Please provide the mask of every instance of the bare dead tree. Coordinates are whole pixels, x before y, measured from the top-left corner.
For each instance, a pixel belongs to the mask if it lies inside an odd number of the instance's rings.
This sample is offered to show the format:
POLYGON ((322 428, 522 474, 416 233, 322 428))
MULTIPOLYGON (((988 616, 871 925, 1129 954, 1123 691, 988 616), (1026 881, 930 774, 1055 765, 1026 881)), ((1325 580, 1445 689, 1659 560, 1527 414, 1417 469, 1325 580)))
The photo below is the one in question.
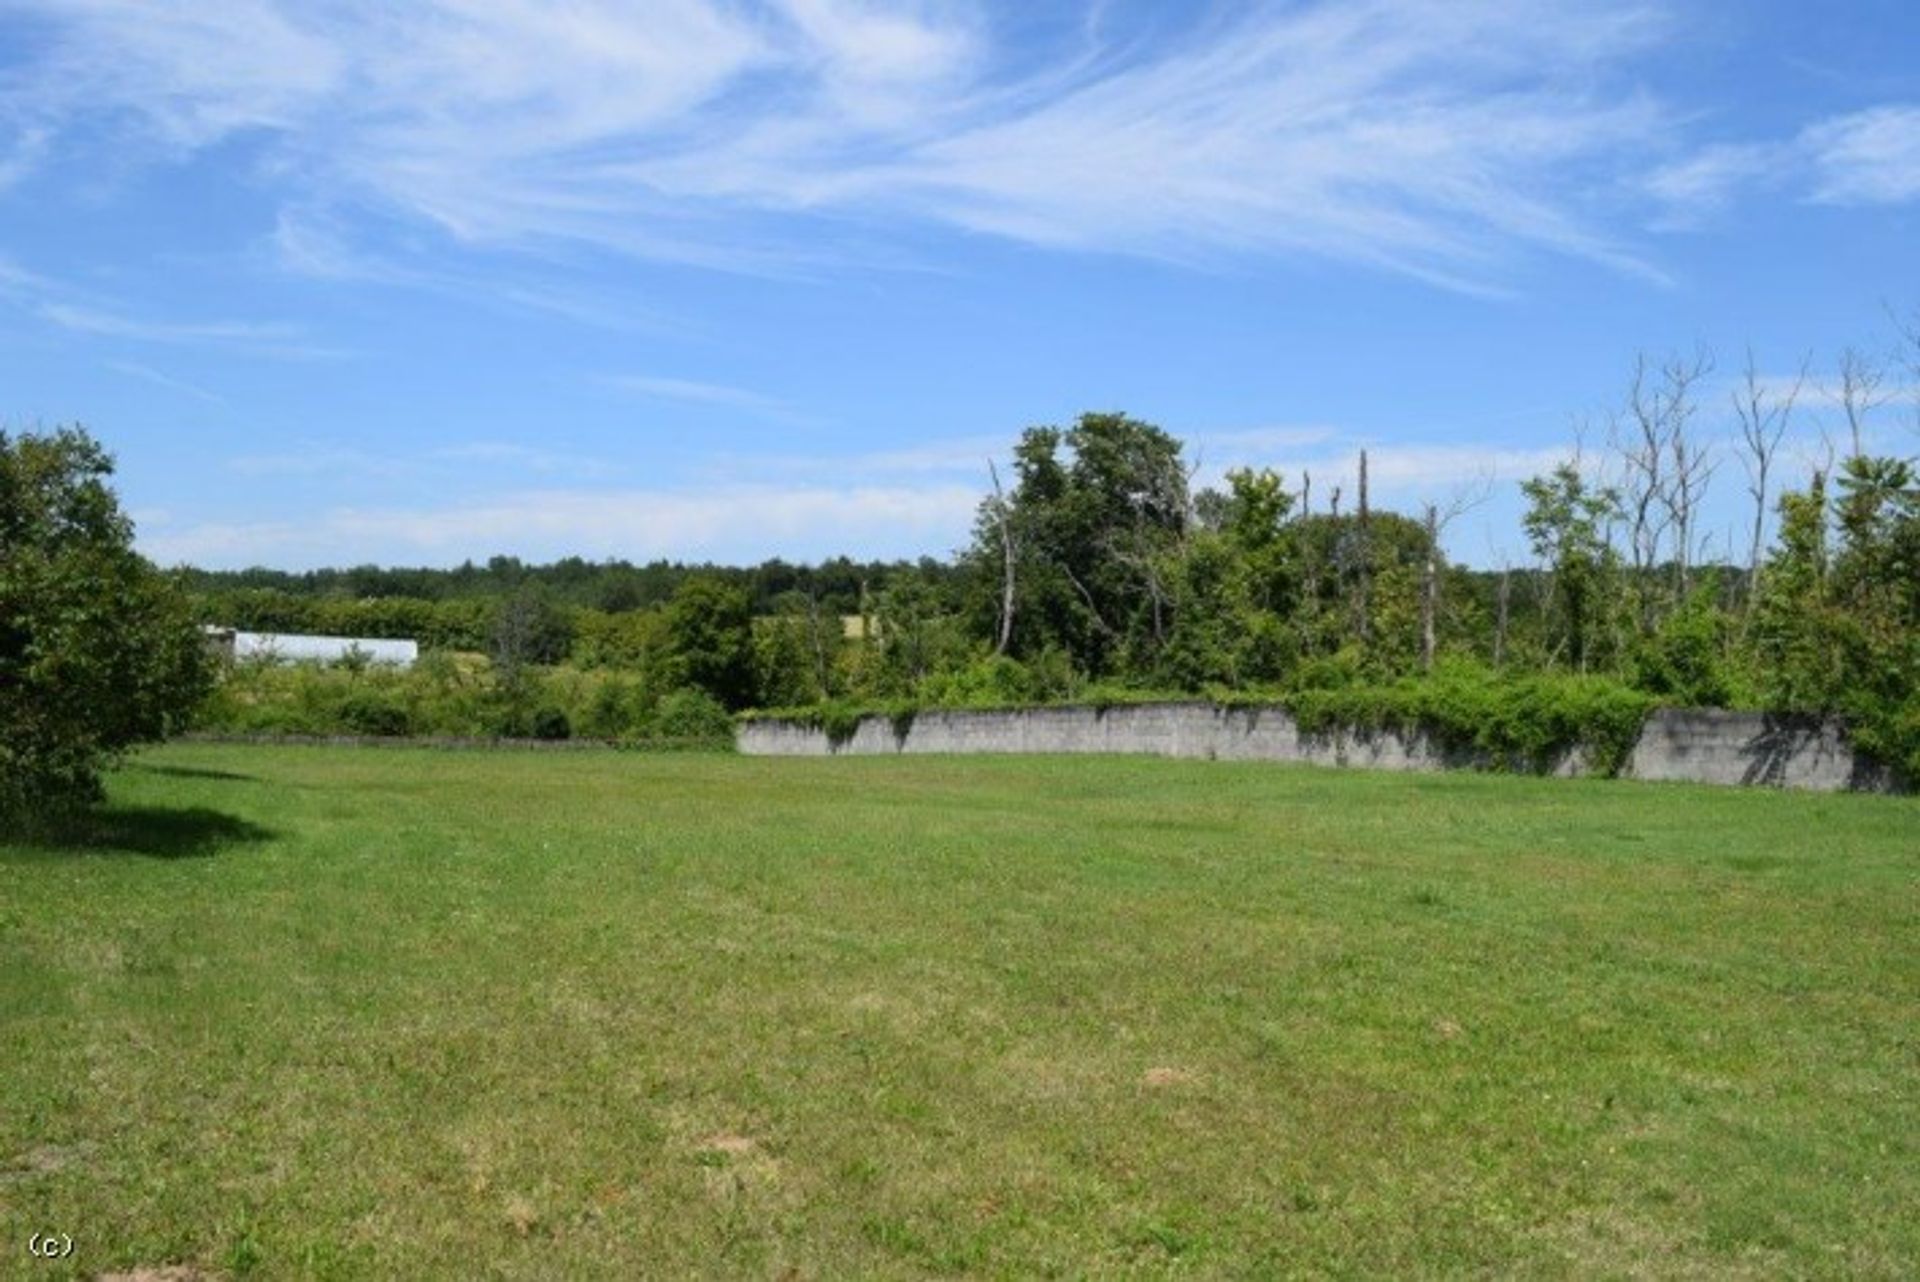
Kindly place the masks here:
POLYGON ((1711 442, 1700 441, 1689 432, 1689 425, 1697 407, 1690 389, 1692 380, 1705 375, 1706 367, 1686 375, 1684 383, 1669 380, 1674 392, 1670 405, 1673 420, 1668 442, 1671 456, 1670 481, 1662 500, 1675 536, 1677 600, 1685 600, 1691 589, 1691 568, 1696 558, 1694 534, 1704 497, 1717 466, 1711 442))
POLYGON ((1172 595, 1162 577, 1155 556, 1149 551, 1114 548, 1110 553, 1115 561, 1134 568, 1146 590, 1150 606, 1153 634, 1156 645, 1164 644, 1166 637, 1166 618, 1173 608, 1172 595))
MULTIPOLYGON (((1614 417, 1609 426, 1610 441, 1623 463, 1622 491, 1627 547, 1638 591, 1657 562, 1664 531, 1659 522, 1659 496, 1665 484, 1665 417, 1645 353, 1637 353, 1629 389, 1626 415, 1614 417)), ((1644 603, 1640 612, 1642 627, 1649 624, 1644 603)))
MULTIPOLYGON (((1156 647, 1166 643, 1170 617, 1176 609, 1175 591, 1164 577, 1163 551, 1156 534, 1156 525, 1145 506, 1135 507, 1132 533, 1128 546, 1110 546, 1109 551, 1116 561, 1133 567, 1146 589, 1151 608, 1152 629, 1156 647)), ((1193 527, 1193 479, 1203 464, 1198 454, 1190 464, 1175 458, 1149 478, 1153 511, 1174 516, 1174 560, 1185 560, 1193 527)))
POLYGON ((1909 391, 1913 400, 1913 415, 1911 430, 1920 435, 1920 306, 1907 316, 1902 316, 1888 307, 1901 344, 1900 359, 1907 369, 1910 382, 1909 391))
POLYGON ((1655 621, 1652 595, 1647 589, 1652 574, 1661 564, 1662 549, 1669 549, 1675 565, 1677 596, 1684 597, 1689 588, 1695 526, 1704 494, 1715 467, 1710 446, 1698 442, 1689 429, 1698 408, 1697 388, 1715 367, 1711 353, 1702 345, 1690 356, 1672 355, 1654 368, 1643 353, 1637 355, 1629 389, 1624 423, 1617 418, 1611 436, 1626 470, 1623 489, 1627 515, 1629 547, 1641 600, 1641 627, 1649 631, 1655 621))
POLYGON ((1094 598, 1082 581, 1074 574, 1070 568, 1063 564, 1060 568, 1072 586, 1076 589, 1085 605, 1092 620, 1101 632, 1110 636, 1117 633, 1100 613, 1094 598))
POLYGON ((1865 432, 1872 413, 1893 397, 1894 390, 1885 386, 1886 368, 1882 361, 1849 345, 1839 357, 1837 394, 1850 432, 1851 456, 1858 457, 1863 453, 1865 432))
POLYGON ((1312 484, 1310 471, 1303 469, 1302 474, 1303 481, 1301 493, 1301 513, 1302 517, 1311 515, 1311 506, 1312 484))
POLYGON ((1001 542, 1003 562, 1003 586, 999 625, 995 654, 1004 655, 1010 646, 1016 601, 1016 558, 1011 516, 995 463, 989 458, 988 465, 994 491, 992 507, 1001 542))
POLYGON ((1358 473, 1357 555, 1358 561, 1355 607, 1357 636, 1364 646, 1370 639, 1370 597, 1371 577, 1370 514, 1367 453, 1364 449, 1359 452, 1358 473))
POLYGON ((1422 672, 1431 673, 1437 644, 1436 625, 1439 591, 1439 538, 1440 524, 1436 505, 1430 502, 1425 505, 1424 520, 1427 544, 1424 562, 1421 600, 1422 672))
POLYGON ((1743 385, 1731 394, 1738 422, 1741 459, 1748 481, 1748 491, 1754 501, 1754 515, 1749 538, 1746 613, 1750 618, 1758 593, 1771 472, 1796 402, 1806 381, 1812 358, 1810 353, 1803 357, 1792 384, 1784 393, 1768 386, 1758 373, 1751 346, 1748 347, 1743 385))
POLYGON ((1511 563, 1503 560, 1502 570, 1498 582, 1496 626, 1493 647, 1493 662, 1496 669, 1503 666, 1510 611, 1511 563))
MULTIPOLYGON (((1725 615, 1732 615, 1740 605, 1741 584, 1737 583, 1734 574, 1721 575, 1721 593, 1717 608, 1725 615)), ((1735 564, 1736 548, 1736 528, 1730 525, 1722 533, 1721 537, 1723 550, 1722 563, 1730 568, 1735 564)), ((1751 573, 1745 589, 1751 594, 1751 573)))
POLYGON ((1440 551, 1442 534, 1450 523, 1466 512, 1486 501, 1492 491, 1491 475, 1480 478, 1476 485, 1458 489, 1443 509, 1432 501, 1425 505, 1424 520, 1427 547, 1423 572, 1421 598, 1422 672, 1431 672, 1437 651, 1437 623, 1440 605, 1442 556, 1440 551))
POLYGON ((810 586, 807 594, 809 634, 814 654, 818 687, 822 698, 832 698, 831 667, 817 594, 810 586))

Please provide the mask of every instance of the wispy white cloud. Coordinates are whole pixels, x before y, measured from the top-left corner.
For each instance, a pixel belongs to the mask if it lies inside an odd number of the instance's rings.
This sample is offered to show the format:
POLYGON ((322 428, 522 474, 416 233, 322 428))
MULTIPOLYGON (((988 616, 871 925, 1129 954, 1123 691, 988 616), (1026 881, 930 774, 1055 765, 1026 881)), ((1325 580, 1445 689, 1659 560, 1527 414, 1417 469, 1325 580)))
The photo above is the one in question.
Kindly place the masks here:
POLYGON ((1259 427, 1198 431, 1186 437, 1193 451, 1208 457, 1218 455, 1237 459, 1293 450, 1334 440, 1348 434, 1337 427, 1325 425, 1272 425, 1259 427))
POLYGON ((12 138, 0 142, 0 191, 22 179, 36 168, 46 151, 53 132, 46 127, 30 127, 17 130, 12 138))
POLYGON ((579 478, 609 477, 625 470, 609 460, 595 456, 534 448, 511 442, 483 441, 432 450, 427 456, 431 461, 490 465, 543 474, 562 474, 579 478))
POLYGON ((1920 200, 1920 105, 1890 104, 1815 121, 1787 140, 1714 144, 1655 170, 1646 180, 1647 191, 1664 206, 1663 225, 1693 226, 1719 213, 1739 197, 1756 192, 1794 192, 1807 201, 1838 206, 1894 205, 1920 200))
POLYGON ((137 379, 214 404, 227 404, 225 398, 210 390, 142 364, 128 361, 107 361, 106 367, 116 372, 137 379))
POLYGON ((449 563, 503 552, 534 558, 563 556, 753 560, 770 556, 819 557, 841 552, 907 557, 963 541, 979 497, 975 489, 957 484, 917 487, 730 487, 702 491, 538 490, 443 506, 334 509, 308 521, 215 522, 166 525, 141 533, 141 550, 161 563, 212 566, 276 565, 303 567, 364 561, 449 563))
MULTIPOLYGON (((1610 87, 1608 74, 1660 35, 1656 0, 1354 0, 1259 6, 1135 40, 1100 4, 1050 58, 1007 48, 997 15, 973 0, 652 0, 642 7, 610 0, 438 0, 405 6, 298 4, 285 0, 20 0, 50 22, 57 39, 17 80, 10 98, 70 141, 104 129, 122 147, 131 120, 164 157, 245 135, 264 149, 263 173, 293 205, 358 210, 430 224, 469 245, 527 245, 559 239, 682 261, 761 269, 806 256, 797 229, 821 217, 870 228, 929 222, 1043 246, 1188 259, 1234 254, 1311 256, 1359 262, 1463 288, 1488 288, 1522 249, 1580 256, 1639 272, 1647 269, 1583 217, 1581 187, 1596 164, 1623 165, 1665 111, 1647 95, 1610 87)), ((327 271, 339 254, 281 236, 288 258, 327 271)))
POLYGON ((148 344, 211 346, 257 355, 299 360, 335 359, 353 354, 345 349, 313 342, 296 326, 275 322, 180 320, 137 316, 116 300, 105 300, 0 257, 0 298, 60 329, 88 336, 148 344))
POLYGON ((831 477, 839 484, 896 484, 904 477, 960 476, 983 488, 987 483, 989 459, 1005 465, 1013 442, 1004 435, 979 435, 934 440, 902 448, 823 454, 720 453, 705 459, 698 474, 715 479, 772 478, 781 479, 831 477))
POLYGON ((51 279, 27 269, 0 253, 0 297, 17 302, 26 302, 54 292, 59 287, 51 279))
POLYGON ((622 330, 652 330, 670 328, 653 308, 625 298, 560 280, 551 263, 539 263, 525 270, 496 256, 482 268, 449 265, 442 254, 430 265, 399 250, 377 250, 349 231, 344 218, 333 212, 289 205, 279 211, 274 230, 263 242, 269 263, 289 273, 328 282, 378 285, 418 289, 497 308, 547 314, 602 328, 622 330))
POLYGON ((298 360, 334 360, 354 355, 349 349, 308 341, 297 327, 283 324, 231 321, 158 320, 133 317, 91 305, 42 300, 36 310, 41 317, 63 329, 87 335, 159 344, 216 346, 267 356, 298 360))
POLYGON ((602 376, 600 380, 606 386, 637 396, 738 409, 765 416, 786 418, 794 415, 792 407, 777 399, 748 389, 717 383, 645 374, 611 374, 602 376))
POLYGON ((1664 208, 1655 225, 1668 230, 1692 228, 1724 210, 1744 187, 1773 181, 1781 163, 1781 147, 1765 144, 1717 144, 1659 168, 1646 178, 1647 192, 1664 208))
POLYGON ((1818 123, 1802 135, 1802 144, 1810 154, 1815 176, 1813 199, 1830 204, 1895 204, 1920 199, 1920 105, 1886 106, 1818 123))
MULTIPOLYGON (((1539 447, 1467 444, 1458 445, 1379 442, 1366 445, 1370 497, 1376 503, 1439 500, 1464 487, 1513 483, 1546 472, 1575 453, 1570 445, 1539 447)), ((1290 488, 1299 489, 1305 475, 1312 475, 1316 509, 1324 510, 1334 487, 1340 487, 1349 510, 1357 494, 1360 445, 1349 442, 1322 449, 1250 449, 1209 462, 1204 480, 1214 481, 1233 466, 1268 466, 1282 473, 1290 488)))
POLYGON ((296 449, 267 454, 237 456, 226 461, 226 470, 248 477, 355 478, 429 480, 443 482, 483 475, 491 468, 585 479, 613 477, 625 469, 604 458, 498 441, 477 441, 412 452, 382 452, 315 441, 296 449))
POLYGON ((369 451, 322 445, 314 445, 288 451, 235 457, 227 460, 225 466, 228 471, 246 477, 320 477, 331 476, 396 477, 408 474, 417 466, 411 461, 369 451))
POLYGON ((279 344, 288 340, 292 331, 285 326, 256 324, 244 322, 198 322, 141 320, 87 306, 46 301, 39 308, 40 314, 60 327, 83 333, 161 343, 198 343, 279 344))

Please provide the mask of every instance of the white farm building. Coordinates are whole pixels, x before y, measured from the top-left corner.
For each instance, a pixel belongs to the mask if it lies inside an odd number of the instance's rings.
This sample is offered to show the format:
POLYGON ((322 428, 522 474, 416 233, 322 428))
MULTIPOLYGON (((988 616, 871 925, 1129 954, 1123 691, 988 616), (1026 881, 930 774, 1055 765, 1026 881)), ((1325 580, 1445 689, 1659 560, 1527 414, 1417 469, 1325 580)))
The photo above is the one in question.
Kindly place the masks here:
POLYGON ((338 663, 358 657, 371 664, 403 668, 411 667, 418 659, 418 642, 408 639, 380 639, 251 632, 209 626, 205 630, 211 645, 236 661, 338 663))

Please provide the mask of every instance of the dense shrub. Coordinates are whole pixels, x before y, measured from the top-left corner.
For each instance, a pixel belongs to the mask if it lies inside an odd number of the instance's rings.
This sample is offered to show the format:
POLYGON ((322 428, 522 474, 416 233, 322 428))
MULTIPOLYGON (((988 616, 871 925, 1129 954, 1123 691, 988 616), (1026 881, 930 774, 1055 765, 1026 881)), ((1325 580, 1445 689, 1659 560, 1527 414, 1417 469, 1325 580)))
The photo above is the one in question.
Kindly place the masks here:
POLYGON ((1582 747, 1594 772, 1612 775, 1624 764, 1656 699, 1617 681, 1603 677, 1535 676, 1508 678, 1473 665, 1457 664, 1442 668, 1429 678, 1368 685, 1357 684, 1296 691, 1284 701, 1303 729, 1313 732, 1341 729, 1425 730, 1448 749, 1483 756, 1496 767, 1525 770, 1549 769, 1563 753, 1582 747))
POLYGON ((1734 702, 1734 690, 1727 662, 1728 622, 1726 616, 1699 599, 1666 618, 1634 651, 1628 673, 1632 685, 1669 705, 1691 707, 1725 707, 1734 702))
POLYGON ((703 689, 680 689, 665 695, 659 702, 652 722, 652 737, 665 740, 701 741, 719 743, 732 741, 733 722, 725 707, 703 689))
POLYGON ((1027 667, 1016 660, 1002 655, 989 655, 976 659, 964 667, 937 674, 921 683, 919 701, 927 706, 957 707, 980 706, 1008 706, 1034 701, 1038 694, 1038 684, 1027 667))
POLYGON ((200 729, 217 732, 260 734, 539 738, 553 740, 581 737, 639 745, 671 739, 731 743, 731 723, 724 708, 702 691, 681 690, 658 696, 638 679, 625 674, 569 668, 523 669, 511 684, 485 659, 434 654, 405 671, 373 666, 357 672, 347 665, 243 663, 229 666, 194 723, 200 729))
POLYGON ((666 613, 667 662, 675 684, 703 689, 726 708, 741 708, 753 703, 755 678, 751 602, 746 592, 712 578, 689 578, 677 591, 666 613))
POLYGON ((567 714, 558 707, 549 705, 538 708, 533 714, 530 721, 530 730, 533 738, 549 741, 566 740, 572 738, 572 728, 567 714))
POLYGON ((359 690, 347 694, 337 705, 336 715, 339 726, 352 733, 371 736, 405 736, 411 732, 411 720, 407 708, 390 693, 371 690, 359 690))

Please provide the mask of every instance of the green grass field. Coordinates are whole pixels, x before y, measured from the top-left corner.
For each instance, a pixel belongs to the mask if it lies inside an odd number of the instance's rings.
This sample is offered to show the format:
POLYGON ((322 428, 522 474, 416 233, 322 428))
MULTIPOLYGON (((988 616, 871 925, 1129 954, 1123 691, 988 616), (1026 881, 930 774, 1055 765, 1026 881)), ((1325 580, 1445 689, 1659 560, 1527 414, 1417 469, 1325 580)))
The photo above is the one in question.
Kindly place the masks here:
POLYGON ((1913 1277, 1920 1266, 1920 802, 1462 775, 1423 777, 1120 758, 763 760, 732 757, 183 746, 152 752, 117 774, 97 838, 81 849, 0 848, 0 1277, 54 1277, 175 1264, 225 1277, 746 1277, 1436 1275, 1913 1277), (32 1231, 71 1233, 75 1253, 60 1265, 26 1257, 32 1231))

